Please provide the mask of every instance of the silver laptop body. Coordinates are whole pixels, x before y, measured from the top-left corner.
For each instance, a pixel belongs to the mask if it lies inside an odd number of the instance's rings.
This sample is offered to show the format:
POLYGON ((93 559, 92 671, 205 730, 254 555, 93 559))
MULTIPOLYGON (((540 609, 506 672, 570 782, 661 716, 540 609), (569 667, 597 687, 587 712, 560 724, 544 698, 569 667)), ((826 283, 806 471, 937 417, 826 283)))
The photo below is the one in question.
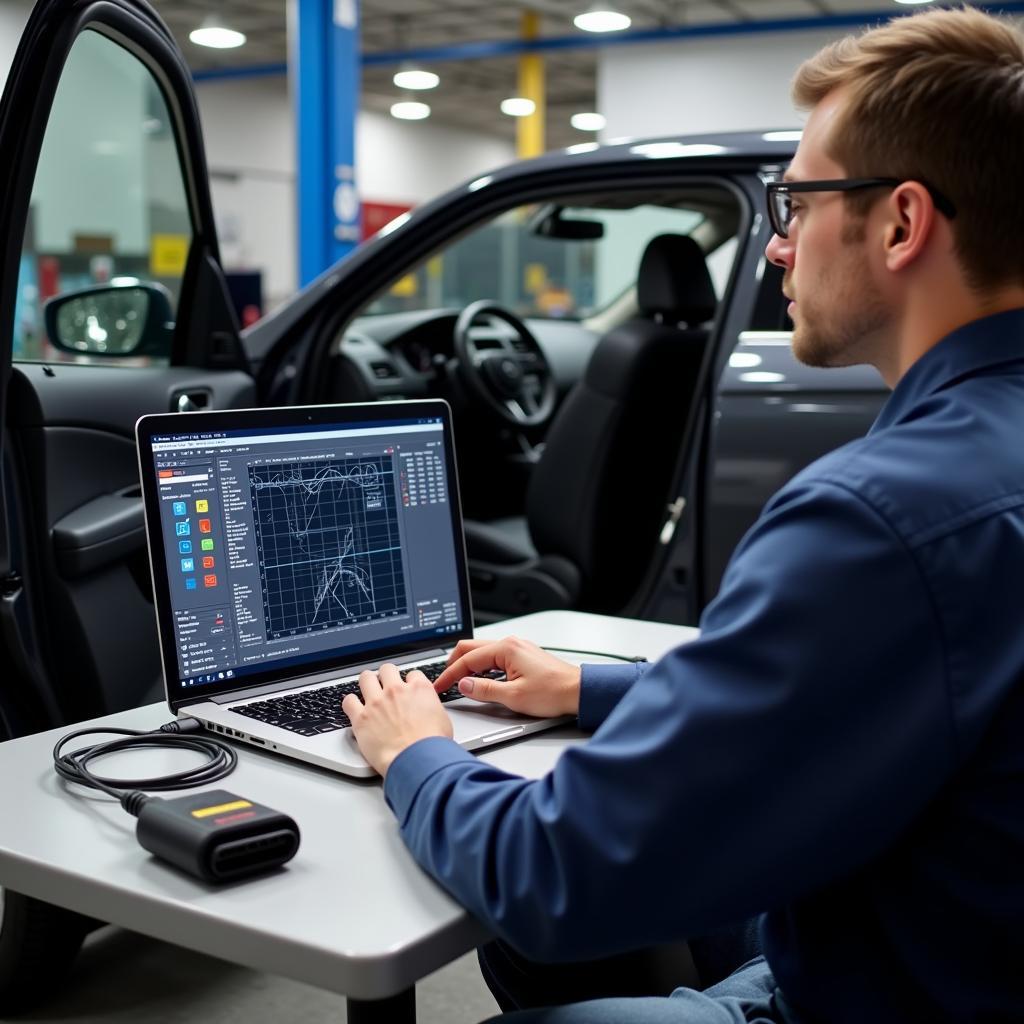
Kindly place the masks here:
MULTIPOLYGON (((391 661, 405 668, 442 661, 458 640, 472 636, 472 618, 450 412, 447 402, 435 400, 291 408, 240 410, 143 416, 136 426, 147 535, 167 702, 178 717, 195 717, 215 733, 355 777, 375 774, 358 750, 351 729, 313 713, 282 726, 274 699, 299 695, 302 706, 335 705, 311 692, 355 680, 360 671, 391 661)), ((446 703, 458 744, 470 750, 521 737, 569 720, 528 718, 498 706, 458 698, 446 703)))

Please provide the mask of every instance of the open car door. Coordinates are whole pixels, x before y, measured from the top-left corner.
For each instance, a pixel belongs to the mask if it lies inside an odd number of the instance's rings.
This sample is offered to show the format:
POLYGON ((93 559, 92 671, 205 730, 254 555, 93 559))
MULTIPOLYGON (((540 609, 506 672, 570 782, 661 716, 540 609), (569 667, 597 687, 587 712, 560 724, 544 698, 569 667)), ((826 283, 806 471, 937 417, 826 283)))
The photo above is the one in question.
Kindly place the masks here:
MULTIPOLYGON (((149 579, 133 429, 143 412, 252 405, 255 395, 220 265, 198 116, 188 69, 167 28, 143 0, 38 0, 7 76, 0 114, 0 539, 0 739, 160 699, 159 658, 149 579)), ((0 1017, 31 995, 52 991, 54 974, 74 955, 87 923, 9 892, 0 895, 0 1017)))

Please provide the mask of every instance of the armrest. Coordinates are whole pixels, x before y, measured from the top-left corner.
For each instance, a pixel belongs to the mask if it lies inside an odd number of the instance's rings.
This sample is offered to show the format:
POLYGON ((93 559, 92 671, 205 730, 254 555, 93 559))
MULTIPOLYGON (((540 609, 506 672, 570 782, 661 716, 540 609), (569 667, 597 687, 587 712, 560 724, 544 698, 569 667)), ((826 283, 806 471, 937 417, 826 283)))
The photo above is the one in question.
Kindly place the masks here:
POLYGON ((142 498, 136 485, 111 494, 101 495, 72 511, 57 522, 52 529, 52 538, 58 569, 67 577, 81 576, 139 550, 145 545, 145 527, 142 498))

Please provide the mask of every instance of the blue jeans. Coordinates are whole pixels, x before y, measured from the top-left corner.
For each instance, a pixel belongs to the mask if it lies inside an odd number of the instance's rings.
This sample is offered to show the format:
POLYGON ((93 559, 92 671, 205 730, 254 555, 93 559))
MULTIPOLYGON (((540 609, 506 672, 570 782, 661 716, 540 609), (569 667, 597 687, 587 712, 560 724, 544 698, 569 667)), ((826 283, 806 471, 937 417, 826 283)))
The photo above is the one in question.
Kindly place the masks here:
POLYGON ((694 969, 688 978, 675 978, 674 985, 684 985, 665 995, 673 985, 665 985, 664 974, 656 969, 656 950, 643 950, 592 962, 549 965, 529 961, 500 940, 480 949, 479 958, 483 976, 503 1011, 513 1011, 486 1024, 606 1024, 779 1024, 784 1021, 772 976, 761 952, 756 919, 689 942, 694 969))
POLYGON ((515 1012, 493 1019, 485 1024, 787 1024, 776 1001, 774 980, 763 957, 757 957, 720 982, 702 992, 688 988, 679 988, 667 997, 617 997, 515 1012))

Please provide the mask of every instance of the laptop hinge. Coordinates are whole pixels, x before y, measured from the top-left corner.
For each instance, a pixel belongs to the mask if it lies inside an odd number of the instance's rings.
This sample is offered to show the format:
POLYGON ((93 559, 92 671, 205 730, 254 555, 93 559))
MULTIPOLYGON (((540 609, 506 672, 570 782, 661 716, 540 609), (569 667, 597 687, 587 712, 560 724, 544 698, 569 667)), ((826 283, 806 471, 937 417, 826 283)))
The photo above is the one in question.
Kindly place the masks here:
MULTIPOLYGON (((201 702, 210 702, 220 705, 254 697, 289 690, 356 675, 365 670, 374 670, 380 666, 380 659, 338 668, 304 677, 264 684, 246 689, 205 697, 201 702)), ((417 652, 400 658, 384 659, 398 665, 403 665, 415 661, 436 660, 447 657, 447 651, 441 648, 417 652)))

